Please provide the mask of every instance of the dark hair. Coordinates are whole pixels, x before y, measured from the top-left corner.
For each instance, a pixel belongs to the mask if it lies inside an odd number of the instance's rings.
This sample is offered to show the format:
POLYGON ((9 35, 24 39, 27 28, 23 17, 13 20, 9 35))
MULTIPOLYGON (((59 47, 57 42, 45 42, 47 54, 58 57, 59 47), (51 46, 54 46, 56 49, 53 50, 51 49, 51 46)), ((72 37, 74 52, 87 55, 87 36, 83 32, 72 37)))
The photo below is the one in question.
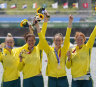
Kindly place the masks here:
POLYGON ((63 34, 62 33, 59 33, 55 34, 53 39, 54 41, 56 36, 60 36, 62 39, 63 42, 63 34))
POLYGON ((75 40, 76 40, 78 36, 82 36, 84 40, 84 43, 86 41, 86 37, 85 36, 82 32, 76 32, 75 36, 75 40))
POLYGON ((24 36, 24 38, 27 43, 28 37, 34 37, 34 41, 35 39, 35 35, 28 32, 28 34, 27 32, 24 36))

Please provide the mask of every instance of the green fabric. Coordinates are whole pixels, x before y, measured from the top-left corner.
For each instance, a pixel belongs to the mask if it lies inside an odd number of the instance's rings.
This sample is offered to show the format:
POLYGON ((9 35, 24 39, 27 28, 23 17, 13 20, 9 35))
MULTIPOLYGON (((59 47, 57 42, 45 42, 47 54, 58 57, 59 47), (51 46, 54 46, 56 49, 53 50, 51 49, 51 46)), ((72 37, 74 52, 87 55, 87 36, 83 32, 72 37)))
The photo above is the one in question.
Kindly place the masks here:
POLYGON ((78 80, 76 81, 72 80, 72 86, 70 87, 93 87, 93 82, 91 78, 89 79, 91 80, 78 80))
POLYGON ((63 76, 65 77, 54 78, 56 77, 48 77, 48 87, 69 87, 68 80, 67 81, 67 76, 63 76))
POLYGON ((23 80, 23 87, 44 87, 43 77, 41 76, 33 76, 35 77, 28 78, 23 80))
POLYGON ((3 82, 1 87, 21 87, 20 78, 19 79, 11 81, 5 82, 3 82))

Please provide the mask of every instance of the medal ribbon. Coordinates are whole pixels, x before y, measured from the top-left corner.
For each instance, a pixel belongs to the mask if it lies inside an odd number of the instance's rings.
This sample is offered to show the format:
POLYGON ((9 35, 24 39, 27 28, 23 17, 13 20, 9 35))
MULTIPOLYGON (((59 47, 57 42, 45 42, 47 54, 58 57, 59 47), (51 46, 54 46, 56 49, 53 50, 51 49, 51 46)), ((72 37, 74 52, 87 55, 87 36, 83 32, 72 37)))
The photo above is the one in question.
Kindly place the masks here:
MULTIPOLYGON (((30 51, 27 53, 30 54, 32 52, 30 51)), ((31 50, 33 50, 35 48, 33 47, 31 50)))
POLYGON ((7 48, 13 49, 13 47, 6 45, 6 49, 7 48))
POLYGON ((56 49, 53 50, 55 50, 55 54, 59 65, 60 65, 60 59, 61 55, 61 51, 60 49, 59 55, 59 57, 57 52, 56 49))

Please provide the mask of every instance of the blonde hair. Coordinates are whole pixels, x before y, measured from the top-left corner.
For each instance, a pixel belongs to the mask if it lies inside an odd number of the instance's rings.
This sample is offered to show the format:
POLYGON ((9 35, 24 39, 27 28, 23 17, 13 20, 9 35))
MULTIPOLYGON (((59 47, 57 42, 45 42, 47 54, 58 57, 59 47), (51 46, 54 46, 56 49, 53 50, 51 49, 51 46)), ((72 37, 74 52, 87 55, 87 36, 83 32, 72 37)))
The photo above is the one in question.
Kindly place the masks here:
POLYGON ((11 39, 14 41, 13 37, 11 33, 7 33, 7 38, 6 36, 5 41, 10 38, 11 39))
POLYGON ((55 40, 55 37, 58 36, 62 38, 62 42, 63 40, 63 34, 62 33, 58 33, 54 35, 53 40, 55 40))
POLYGON ((7 33, 7 37, 12 37, 12 34, 11 33, 7 33))

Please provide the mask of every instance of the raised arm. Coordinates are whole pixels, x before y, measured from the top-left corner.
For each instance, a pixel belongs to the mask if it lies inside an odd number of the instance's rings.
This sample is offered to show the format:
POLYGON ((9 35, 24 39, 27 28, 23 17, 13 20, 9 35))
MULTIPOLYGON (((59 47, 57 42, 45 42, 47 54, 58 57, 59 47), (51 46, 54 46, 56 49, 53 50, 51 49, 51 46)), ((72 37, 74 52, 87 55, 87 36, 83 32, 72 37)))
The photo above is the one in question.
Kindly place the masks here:
POLYGON ((45 52, 48 53, 49 53, 50 49, 50 46, 48 44, 46 38, 45 40, 45 35, 43 35, 43 33, 40 29, 39 25, 38 24, 34 25, 36 26, 37 32, 39 37, 40 45, 42 48, 42 50, 43 48, 45 52))
POLYGON ((95 27, 89 38, 88 43, 87 41, 86 45, 88 48, 92 48, 95 40, 96 34, 96 25, 95 27))
MULTIPOLYGON (((48 17, 44 14, 44 22, 41 30, 43 35, 45 36, 47 28, 48 17)), ((41 45, 42 45, 42 43, 39 39, 39 44, 38 45, 41 50, 43 49, 41 45)), ((38 26, 37 27, 38 29, 38 26)))
MULTIPOLYGON (((47 28, 48 18, 44 13, 44 22, 42 28, 42 32, 44 36, 45 36, 47 28)), ((46 14, 48 14, 47 12, 46 14)))
POLYGON ((73 17, 71 14, 69 17, 69 21, 67 29, 65 38, 63 48, 62 49, 67 52, 68 49, 70 45, 70 37, 72 25, 73 17))
POLYGON ((33 29, 32 25, 29 25, 29 31, 32 35, 33 33, 33 29))

